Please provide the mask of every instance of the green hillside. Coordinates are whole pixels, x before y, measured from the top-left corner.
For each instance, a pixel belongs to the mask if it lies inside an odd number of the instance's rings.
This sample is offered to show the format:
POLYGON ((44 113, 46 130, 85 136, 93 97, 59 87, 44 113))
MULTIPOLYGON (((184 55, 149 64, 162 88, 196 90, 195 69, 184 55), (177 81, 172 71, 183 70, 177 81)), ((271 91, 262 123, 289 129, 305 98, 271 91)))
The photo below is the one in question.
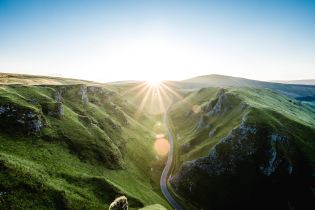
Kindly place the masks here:
POLYGON ((166 158, 157 155, 154 149, 155 135, 164 132, 160 113, 172 103, 168 111, 168 126, 175 137, 174 156, 169 184, 170 190, 186 209, 311 209, 315 208, 314 200, 315 142, 315 109, 307 104, 312 104, 312 85, 302 90, 302 86, 289 85, 279 86, 274 83, 262 83, 244 79, 244 85, 223 85, 220 75, 216 84, 209 83, 208 76, 192 79, 189 84, 195 83, 193 88, 186 82, 166 82, 158 89, 139 82, 123 82, 104 84, 72 79, 23 75, 1 74, 0 79, 0 189, 0 206, 4 209, 107 209, 112 201, 119 196, 124 195, 128 198, 129 209, 171 209, 161 192, 159 182, 166 158), (285 95, 280 89, 284 87, 285 95))
POLYGON ((194 203, 197 208, 210 209, 230 209, 234 208, 249 209, 311 209, 315 206, 313 188, 314 190, 315 148, 315 110, 309 106, 305 105, 298 101, 267 89, 241 88, 205 88, 192 92, 182 100, 177 101, 171 108, 169 116, 174 133, 177 137, 177 158, 175 162, 171 184, 174 190, 190 203, 194 203))
MULTIPOLYGON (((125 99, 115 87, 86 82, 80 85, 78 80, 63 80, 53 79, 57 84, 51 82, 52 78, 37 78, 35 84, 43 82, 43 85, 1 85, 0 91, 0 206, 5 209, 107 209, 110 203, 119 195, 127 195, 130 209, 136 209, 149 205, 158 203, 164 206, 169 207, 160 192, 159 183, 156 178, 161 172, 160 166, 164 160, 156 157, 153 147, 155 133, 153 129, 156 123, 155 119, 145 114, 135 117, 136 106, 125 99)), ((12 83, 24 80, 19 77, 15 79, 11 77, 12 83)), ((32 77, 28 78, 27 83, 31 83, 32 77)))

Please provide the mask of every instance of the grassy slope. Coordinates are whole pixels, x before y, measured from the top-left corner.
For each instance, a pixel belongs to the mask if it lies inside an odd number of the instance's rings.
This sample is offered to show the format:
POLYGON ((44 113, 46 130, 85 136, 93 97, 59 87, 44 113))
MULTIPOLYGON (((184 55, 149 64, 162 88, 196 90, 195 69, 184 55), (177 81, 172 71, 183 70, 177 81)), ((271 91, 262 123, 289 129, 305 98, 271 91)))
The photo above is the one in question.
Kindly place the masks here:
POLYGON ((314 169, 315 165, 315 158, 314 154, 315 148, 315 142, 312 141, 315 134, 315 110, 309 106, 306 106, 295 100, 266 89, 238 88, 228 88, 226 92, 229 102, 230 110, 217 116, 209 117, 204 117, 205 127, 198 129, 196 128, 201 117, 207 113, 203 111, 210 101, 215 101, 219 88, 205 88, 190 94, 182 100, 176 102, 170 111, 171 124, 173 127, 173 132, 177 137, 177 158, 174 165, 173 174, 177 172, 183 162, 207 156, 210 149, 224 137, 228 135, 231 130, 239 126, 242 120, 243 116, 247 116, 247 122, 255 125, 259 127, 268 125, 268 129, 278 132, 277 133, 286 135, 295 140, 294 144, 306 157, 314 169), (188 143, 190 143, 189 150, 182 152, 181 148, 188 143), (216 131, 212 137, 207 134, 215 128, 216 131), (244 109, 240 108, 246 104, 244 109))
POLYGON ((236 113, 237 111, 233 112, 229 112, 228 116, 222 119, 212 118, 213 119, 208 119, 208 123, 211 124, 211 128, 199 129, 201 130, 196 129, 199 120, 203 114, 202 108, 206 103, 214 99, 219 89, 217 88, 208 88, 206 89, 202 89, 189 95, 182 101, 177 102, 172 108, 171 113, 171 118, 174 125, 174 131, 177 135, 178 142, 179 144, 178 149, 182 145, 189 143, 193 146, 189 151, 182 154, 178 163, 175 167, 178 169, 183 161, 192 160, 202 156, 206 156, 208 153, 210 148, 214 145, 223 137, 234 127, 240 122, 240 118, 236 113), (208 135, 209 131, 214 128, 217 128, 217 132, 215 136, 211 138, 208 135), (195 112, 191 111, 194 109, 198 110, 195 112))
MULTIPOLYGON (((248 109, 240 110, 238 106, 242 103, 247 104, 254 109, 252 122, 264 121, 273 122, 275 129, 278 127, 287 127, 287 130, 300 139, 307 137, 301 136, 303 132, 296 133, 293 131, 289 131, 290 124, 297 123, 308 128, 315 128, 315 117, 314 110, 310 106, 306 106, 295 100, 269 90, 265 89, 235 88, 229 88, 227 93, 230 97, 230 102, 232 107, 224 116, 212 117, 205 120, 209 126, 202 129, 196 129, 199 120, 204 113, 202 109, 209 101, 214 100, 219 88, 206 88, 192 93, 182 100, 174 104, 170 112, 170 116, 174 124, 180 146, 189 142, 194 146, 187 153, 180 155, 183 161, 196 159, 197 157, 206 156, 210 148, 239 124, 243 115, 249 111, 248 109), (218 130, 213 137, 209 137, 208 134, 214 127, 218 130), (200 112, 192 112, 197 107, 201 108, 200 112), (278 115, 289 120, 280 119, 278 115), (259 115, 254 118, 255 114, 259 115)), ((312 144, 312 149, 315 149, 312 144)))
MULTIPOLYGON (((2 172, 0 178, 1 182, 0 187, 1 194, 0 205, 18 209, 31 208, 63 208, 80 209, 84 207, 88 209, 104 209, 117 196, 123 194, 128 197, 131 208, 157 203, 167 206, 168 205, 159 191, 158 184, 150 179, 152 163, 156 162, 153 146, 154 139, 152 129, 154 122, 147 117, 137 119, 133 119, 134 106, 123 100, 119 95, 112 97, 110 103, 103 103, 97 95, 93 102, 83 106, 77 94, 78 88, 68 90, 63 102, 66 115, 61 119, 42 114, 40 102, 53 103, 52 96, 56 86, 4 86, 0 88, 1 104, 10 103, 21 109, 31 110, 40 115, 46 125, 39 135, 27 135, 18 132, 14 132, 9 128, 4 131, 0 132, 0 168, 2 172), (124 126, 115 107, 119 107, 124 113, 128 120, 128 125, 124 126), (111 129, 112 124, 122 128, 121 132, 111 129), (39 103, 32 104, 28 99, 36 99, 39 103)), ((111 90, 104 88, 107 92, 111 90)))

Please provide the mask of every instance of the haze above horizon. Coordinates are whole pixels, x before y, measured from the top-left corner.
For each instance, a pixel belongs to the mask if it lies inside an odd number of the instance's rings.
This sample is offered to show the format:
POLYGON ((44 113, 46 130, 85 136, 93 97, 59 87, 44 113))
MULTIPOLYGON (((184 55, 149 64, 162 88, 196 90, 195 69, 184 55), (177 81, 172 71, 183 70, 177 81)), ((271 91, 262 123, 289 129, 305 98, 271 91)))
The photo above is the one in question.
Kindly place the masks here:
POLYGON ((60 1, 38 1, 0 0, 0 72, 42 75, 60 75, 67 77, 105 82, 127 80, 180 80, 201 75, 216 74, 227 75, 259 80, 282 80, 315 79, 315 1, 276 0, 256 1, 155 1, 60 1))

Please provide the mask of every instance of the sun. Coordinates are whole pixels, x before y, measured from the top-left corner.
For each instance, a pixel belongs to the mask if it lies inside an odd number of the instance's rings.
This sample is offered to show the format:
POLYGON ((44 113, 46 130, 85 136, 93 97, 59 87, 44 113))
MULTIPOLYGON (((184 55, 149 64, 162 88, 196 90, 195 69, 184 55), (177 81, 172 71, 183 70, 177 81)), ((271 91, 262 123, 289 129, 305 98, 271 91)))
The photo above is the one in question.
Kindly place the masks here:
POLYGON ((146 80, 146 82, 151 86, 155 87, 159 87, 163 81, 162 79, 155 77, 153 77, 146 80))
POLYGON ((121 94, 123 95, 127 95, 135 93, 134 97, 138 107, 135 113, 135 117, 139 117, 144 113, 160 114, 165 113, 172 102, 175 98, 183 99, 180 93, 178 93, 175 83, 167 80, 162 79, 162 75, 153 75, 153 74, 143 78, 143 80, 139 82, 132 85, 121 94))

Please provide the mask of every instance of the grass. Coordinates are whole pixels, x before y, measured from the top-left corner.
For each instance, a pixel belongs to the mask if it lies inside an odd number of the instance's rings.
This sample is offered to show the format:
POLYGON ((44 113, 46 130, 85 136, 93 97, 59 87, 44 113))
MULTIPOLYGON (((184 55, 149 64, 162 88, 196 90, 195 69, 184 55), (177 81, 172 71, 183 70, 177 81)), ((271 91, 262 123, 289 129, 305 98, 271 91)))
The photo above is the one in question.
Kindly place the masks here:
MULTIPOLYGON (((164 133, 160 115, 152 116, 145 112, 150 109, 146 106, 140 116, 136 114, 142 99, 134 92, 126 94, 127 90, 137 84, 109 86, 85 81, 47 77, 1 74, 0 83, 6 84, 0 86, 0 107, 10 104, 16 111, 12 116, 0 114, 0 207, 18 209, 106 209, 115 198, 121 195, 127 196, 130 209, 164 209, 160 205, 171 208, 160 191, 159 182, 166 158, 157 156, 153 148, 156 133, 164 133), (40 132, 26 132, 25 125, 17 122, 17 118, 28 112, 34 113, 44 124, 40 132), (83 84, 87 87, 89 103, 83 102, 80 93, 83 84), (64 116, 49 115, 50 111, 55 111, 61 104, 64 109, 64 116), (56 102, 53 95, 57 91, 63 92, 62 102, 56 102)), ((207 156, 211 148, 218 143, 243 121, 260 128, 286 136, 293 140, 293 150, 285 147, 279 149, 288 155, 294 164, 300 161, 310 162, 311 166, 315 167, 315 144, 312 140, 315 135, 315 112, 313 108, 298 101, 266 89, 242 88, 226 88, 225 93, 228 102, 223 103, 229 110, 209 117, 206 110, 209 103, 215 105, 220 88, 204 88, 197 91, 178 90, 184 98, 177 101, 171 107, 168 117, 168 126, 174 135, 175 147, 171 176, 178 172, 183 162, 207 156), (196 128, 202 118, 205 127, 196 128), (208 134, 215 129, 213 136, 208 134), (187 144, 189 149, 184 151, 187 144)), ((239 176, 231 177, 225 184, 221 185, 223 178, 212 184, 213 189, 229 189, 230 180, 246 177, 247 183, 239 184, 247 189, 255 180, 251 170, 239 176)), ((183 206, 190 209, 199 209, 198 204, 180 192, 176 192, 171 187, 171 193, 175 195, 183 206)), ((213 196, 230 196, 237 191, 226 192, 218 190, 213 196)), ((198 183, 202 186, 202 180, 206 179, 203 174, 198 174, 198 183)))
MULTIPOLYGON (((274 133, 288 137, 291 141, 291 145, 279 147, 278 151, 288 157, 290 162, 297 168, 309 164, 310 167, 315 168, 315 163, 314 158, 315 144, 312 140, 315 133, 315 110, 310 106, 305 105, 298 101, 267 89, 239 88, 225 88, 226 100, 222 105, 228 108, 228 111, 222 111, 217 115, 208 115, 206 110, 209 103, 215 104, 218 100, 217 95, 219 88, 205 88, 198 91, 192 92, 182 100, 178 100, 172 107, 169 114, 169 125, 176 139, 175 153, 176 158, 173 167, 172 174, 176 176, 184 162, 197 159, 208 156, 210 149, 216 145, 235 128, 239 127, 242 121, 254 126, 259 129, 265 132, 258 142, 262 143, 266 142, 267 136, 274 133), (204 123, 203 128, 196 128, 201 118, 204 123), (217 131, 211 136, 208 134, 214 129, 217 131), (186 145, 189 145, 188 150, 186 145)), ((192 194, 182 191, 175 191, 182 203, 186 205, 195 203, 198 208, 205 207, 198 205, 206 203, 214 208, 220 209, 221 204, 227 205, 236 202, 246 203, 246 190, 253 190, 253 186, 258 183, 257 188, 263 187, 261 192, 267 192, 267 187, 260 184, 268 181, 260 179, 255 166, 251 165, 244 169, 239 169, 245 173, 222 177, 210 177, 197 170, 190 171, 189 180, 199 187, 192 194)), ((302 195, 305 191, 299 191, 302 195)), ((306 173, 302 176, 309 176, 306 173)))
MULTIPOLYGON (((107 95, 90 92, 92 101, 87 104, 82 103, 79 93, 80 85, 55 86, 51 85, 30 86, 16 85, 2 86, 0 90, 0 105, 13 104, 19 114, 26 110, 35 112, 44 123, 44 127, 39 133, 28 135, 22 132, 17 132, 2 124, 2 129, 0 133, 0 168, 1 172, 0 179, 0 205, 5 208, 24 209, 34 208, 39 209, 106 209, 115 198, 120 195, 127 195, 131 209, 137 209, 147 205, 159 203, 168 208, 168 204, 164 199, 159 189, 159 183, 155 181, 152 175, 152 168, 159 173, 159 168, 154 169, 156 162, 156 155, 153 149, 154 135, 153 128, 156 120, 145 115, 135 119, 134 115, 135 105, 121 98, 120 93, 115 91, 115 88, 100 87, 107 95), (64 108, 64 115, 60 118, 48 115, 42 111, 42 105, 50 105, 55 103, 53 96, 54 92, 61 89, 65 90, 62 103, 64 108)), ((11 122, 15 120, 2 115, 0 121, 6 120, 11 122)))
POLYGON ((227 93, 231 107, 224 115, 215 116, 206 118, 206 124, 210 126, 199 130, 196 127, 202 115, 205 115, 202 109, 208 102, 215 99, 218 88, 206 88, 190 94, 182 100, 175 103, 170 112, 170 117, 174 125, 174 131, 178 138, 179 146, 190 143, 191 147, 189 151, 181 155, 181 162, 189 160, 193 160, 199 157, 207 155, 211 147, 217 143, 233 129, 239 125, 243 116, 250 111, 252 118, 252 123, 267 122, 276 129, 280 127, 284 128, 290 133, 300 139, 309 139, 309 136, 300 135, 308 132, 295 132, 295 128, 291 129, 293 125, 298 124, 305 127, 304 130, 308 128, 310 129, 315 128, 315 120, 314 109, 308 106, 305 106, 297 101, 271 91, 266 89, 238 88, 232 88, 228 89, 227 93), (202 110, 197 113, 192 112, 193 106, 199 106, 202 110), (208 133, 216 127, 215 136, 209 137, 208 133), (248 108, 243 110, 239 109, 242 104, 247 104, 248 108))

